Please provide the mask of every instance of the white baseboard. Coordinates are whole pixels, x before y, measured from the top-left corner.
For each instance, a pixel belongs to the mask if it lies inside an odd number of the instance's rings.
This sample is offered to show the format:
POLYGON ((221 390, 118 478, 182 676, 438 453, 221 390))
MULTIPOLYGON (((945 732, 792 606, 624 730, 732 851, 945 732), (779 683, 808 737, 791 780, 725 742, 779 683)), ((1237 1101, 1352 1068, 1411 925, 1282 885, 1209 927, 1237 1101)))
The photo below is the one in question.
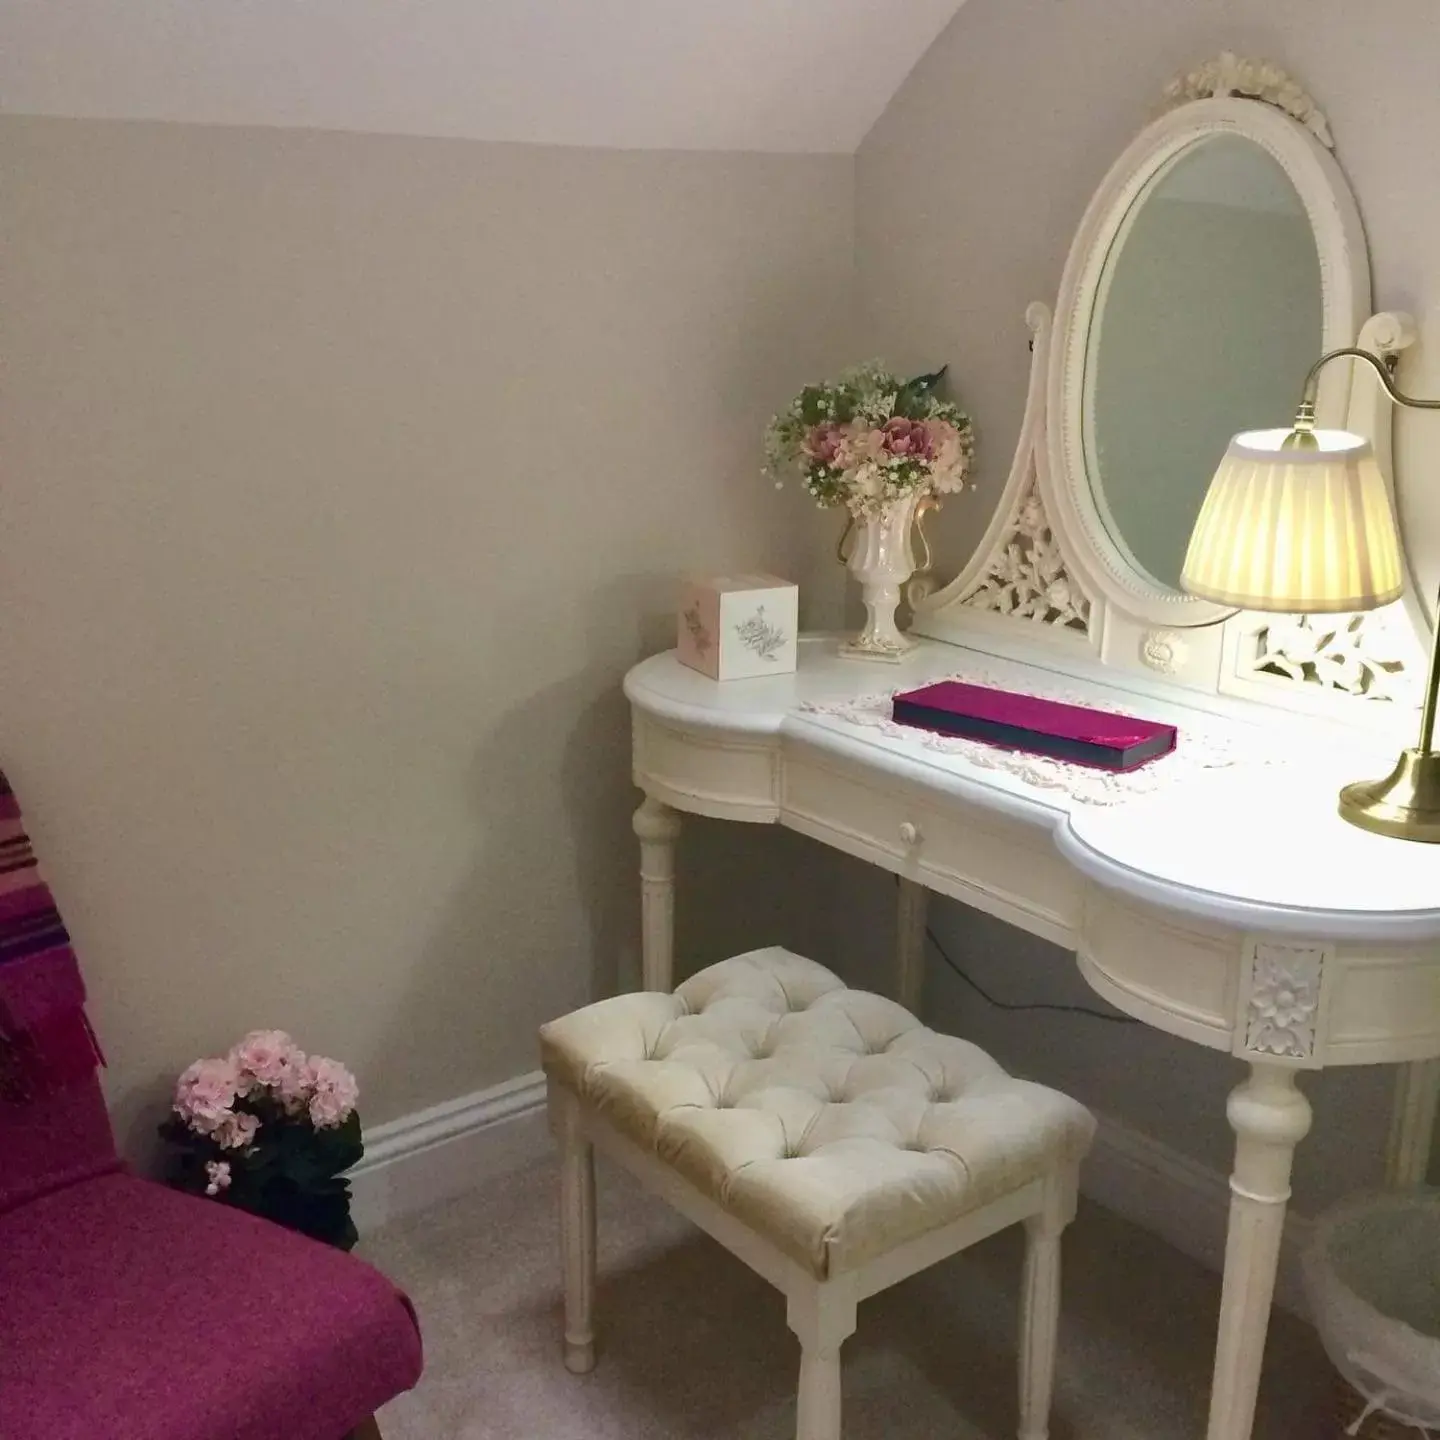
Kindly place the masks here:
MULTIPOLYGON (((1214 1271, 1222 1272, 1231 1193, 1227 1177, 1161 1142, 1108 1117, 1101 1117, 1095 1145, 1081 1172, 1084 1195, 1127 1220, 1167 1241, 1171 1246, 1214 1271)), ((1311 1221, 1291 1212, 1287 1217, 1275 1303, 1303 1318, 1307 1317, 1298 1261, 1310 1235, 1311 1221)))
POLYGON ((544 1075, 536 1071, 376 1127, 366 1135, 366 1155, 348 1175, 352 1183, 352 1213, 362 1234, 390 1220, 428 1208, 464 1192, 484 1180, 507 1173, 548 1151, 550 1143, 546 1124, 544 1075))
MULTIPOLYGON (((363 1233, 387 1221, 428 1208, 547 1153, 550 1145, 545 1116, 545 1080, 538 1071, 376 1127, 366 1139, 366 1156, 351 1173, 355 1222, 363 1233)), ((1093 1151, 1081 1172, 1083 1194, 1216 1272, 1222 1270, 1230 1197, 1228 1178, 1162 1142, 1103 1116, 1093 1151)), ((1309 1233, 1309 1221, 1292 1213, 1288 1218, 1276 1302, 1297 1314, 1305 1314, 1298 1260, 1309 1233)))

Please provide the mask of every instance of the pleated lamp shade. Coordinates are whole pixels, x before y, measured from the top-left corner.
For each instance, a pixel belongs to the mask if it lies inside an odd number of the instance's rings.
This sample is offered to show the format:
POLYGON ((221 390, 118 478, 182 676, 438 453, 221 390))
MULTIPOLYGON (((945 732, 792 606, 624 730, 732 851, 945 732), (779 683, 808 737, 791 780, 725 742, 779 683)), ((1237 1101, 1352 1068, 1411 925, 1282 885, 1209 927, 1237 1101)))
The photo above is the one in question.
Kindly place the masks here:
POLYGON ((1292 612, 1335 612, 1371 609, 1399 598, 1404 582, 1399 541, 1386 486, 1367 439, 1341 431, 1313 431, 1314 448, 1284 448, 1288 429, 1247 432, 1234 438, 1211 483, 1191 537, 1181 576, 1182 587, 1192 594, 1243 609, 1292 612))

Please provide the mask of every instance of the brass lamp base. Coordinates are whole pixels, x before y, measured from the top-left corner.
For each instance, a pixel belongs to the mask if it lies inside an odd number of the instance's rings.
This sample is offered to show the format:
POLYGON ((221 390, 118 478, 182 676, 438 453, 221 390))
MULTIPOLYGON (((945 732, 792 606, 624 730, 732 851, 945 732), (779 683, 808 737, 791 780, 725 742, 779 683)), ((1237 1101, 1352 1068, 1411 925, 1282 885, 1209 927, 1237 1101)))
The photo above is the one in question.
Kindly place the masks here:
POLYGON ((1340 793, 1339 813, 1343 819, 1362 829, 1396 838, 1431 843, 1440 843, 1440 752, 1411 748, 1403 751, 1394 769, 1382 780, 1347 784, 1340 793))

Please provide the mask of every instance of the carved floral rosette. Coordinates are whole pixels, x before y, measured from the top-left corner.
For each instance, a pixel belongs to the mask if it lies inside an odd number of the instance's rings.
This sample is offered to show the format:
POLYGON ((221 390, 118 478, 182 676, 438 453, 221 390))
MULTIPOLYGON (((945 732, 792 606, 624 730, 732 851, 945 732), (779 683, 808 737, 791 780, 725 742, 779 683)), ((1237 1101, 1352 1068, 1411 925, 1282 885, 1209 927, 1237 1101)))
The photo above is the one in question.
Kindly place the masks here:
POLYGON ((1261 943, 1254 945, 1251 960, 1251 989, 1246 1019, 1245 1048, 1250 1053, 1304 1061, 1315 1055, 1325 952, 1317 947, 1261 943))

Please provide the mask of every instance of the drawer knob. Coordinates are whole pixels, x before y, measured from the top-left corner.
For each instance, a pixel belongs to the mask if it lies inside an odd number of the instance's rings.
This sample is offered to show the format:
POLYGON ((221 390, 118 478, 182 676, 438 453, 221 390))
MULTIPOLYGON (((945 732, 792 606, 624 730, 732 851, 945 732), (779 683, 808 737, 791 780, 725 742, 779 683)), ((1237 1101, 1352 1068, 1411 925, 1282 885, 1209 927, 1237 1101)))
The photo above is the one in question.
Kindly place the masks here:
POLYGON ((912 847, 918 844, 922 837, 920 829, 914 823, 907 821, 900 824, 899 833, 902 843, 908 847, 912 847))

